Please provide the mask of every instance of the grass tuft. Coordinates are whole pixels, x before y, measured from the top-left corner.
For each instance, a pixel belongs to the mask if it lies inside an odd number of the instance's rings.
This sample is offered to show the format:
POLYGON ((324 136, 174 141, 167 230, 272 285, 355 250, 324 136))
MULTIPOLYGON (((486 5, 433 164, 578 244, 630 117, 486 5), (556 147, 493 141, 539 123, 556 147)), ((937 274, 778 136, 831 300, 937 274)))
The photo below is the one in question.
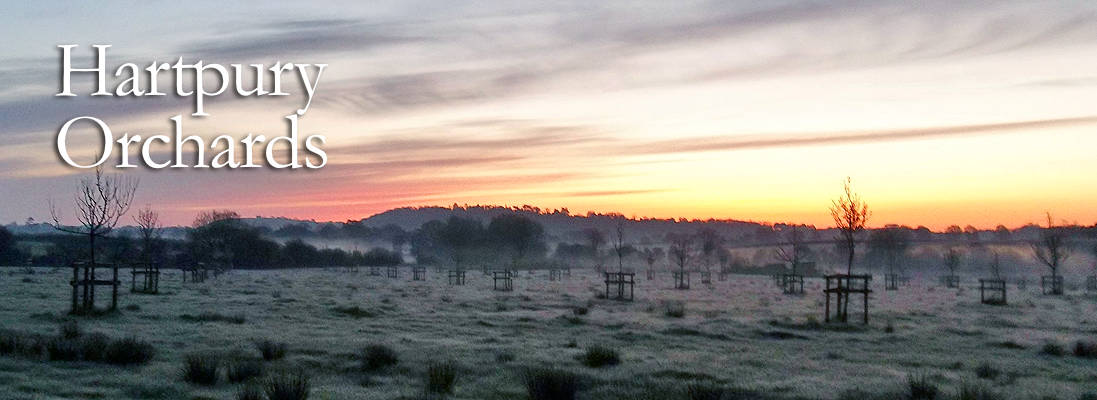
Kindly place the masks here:
POLYGON ((1062 356, 1066 354, 1066 350, 1059 343, 1051 342, 1047 342, 1042 348, 1040 354, 1058 357, 1062 356))
POLYGON ((614 366, 620 364, 620 356, 617 350, 607 347, 599 345, 595 345, 588 348, 586 352, 581 359, 582 363, 587 366, 593 368, 598 368, 606 366, 614 366))
POLYGON ((452 394, 457 381, 458 369, 455 363, 448 361, 447 362, 433 363, 429 364, 427 368, 426 385, 426 391, 429 393, 444 394, 452 394))
POLYGON ((1000 375, 1001 371, 997 369, 992 365, 988 362, 982 362, 975 370, 976 376, 982 379, 994 380, 1000 375))
POLYGON ((1073 353, 1074 355, 1081 358, 1097 358, 1097 343, 1086 341, 1079 341, 1075 343, 1073 353))
POLYGON ((191 322, 219 322, 235 324, 243 324, 246 322, 246 318, 241 315, 236 315, 232 316, 215 313, 206 312, 197 315, 185 314, 181 315, 180 319, 191 322))
POLYGON ((238 359, 227 363, 225 367, 226 375, 229 382, 235 383, 239 383, 261 377, 264 372, 264 367, 261 361, 249 359, 238 359))
POLYGON ((301 371, 289 373, 284 372, 271 377, 266 382, 265 389, 268 400, 307 400, 310 388, 310 379, 301 371))
POLYGON ((679 301, 668 301, 663 304, 664 311, 664 315, 668 317, 675 318, 683 318, 686 314, 686 307, 685 302, 679 301))
POLYGON ((542 368, 526 370, 523 376, 528 395, 530 400, 575 400, 579 387, 579 379, 577 375, 567 371, 556 369, 542 368))
POLYGON ((932 400, 936 399, 939 392, 938 388, 934 383, 930 382, 929 377, 924 374, 913 376, 908 376, 907 383, 909 391, 909 400, 932 400))
POLYGON ((68 339, 77 339, 82 335, 82 331, 77 320, 70 319, 64 321, 59 324, 59 334, 61 338, 68 339))
POLYGON ((238 400, 266 400, 265 396, 261 388, 257 386, 253 385, 245 385, 237 391, 235 399, 238 400))
POLYGON ((379 315, 376 312, 369 310, 361 308, 358 306, 352 306, 348 307, 337 307, 333 308, 333 311, 339 314, 349 316, 356 319, 367 318, 373 318, 379 315))
POLYGON ((956 397, 957 400, 1001 400, 1002 397, 988 388, 982 385, 971 384, 966 382, 962 382, 956 397))
POLYGON ((361 370, 369 372, 376 371, 397 364, 399 360, 396 352, 391 348, 382 344, 371 344, 361 350, 361 370))
POLYGON ((218 372, 220 361, 217 357, 210 355, 205 355, 193 354, 185 357, 183 372, 183 380, 189 383, 208 386, 212 386, 216 384, 219 376, 218 372))
POLYGON ((264 360, 271 361, 282 359, 284 357, 287 350, 287 345, 284 343, 272 341, 268 339, 255 341, 255 346, 260 352, 264 360))
POLYGON ((150 361, 153 357, 155 353, 155 348, 149 343, 132 337, 128 337, 123 339, 116 339, 110 342, 105 349, 103 356, 104 361, 110 364, 119 365, 133 365, 144 364, 150 361))

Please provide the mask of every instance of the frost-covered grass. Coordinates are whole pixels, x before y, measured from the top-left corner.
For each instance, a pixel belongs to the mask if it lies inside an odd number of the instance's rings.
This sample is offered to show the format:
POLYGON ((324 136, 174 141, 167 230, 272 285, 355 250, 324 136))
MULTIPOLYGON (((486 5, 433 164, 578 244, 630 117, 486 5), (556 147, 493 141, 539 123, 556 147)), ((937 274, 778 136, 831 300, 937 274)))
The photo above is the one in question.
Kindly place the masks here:
MULTIPOLYGON (((688 399, 691 393, 750 393, 752 397, 820 399, 880 397, 909 392, 909 377, 924 379, 940 389, 940 398, 951 398, 975 384, 1008 399, 1056 398, 1070 400, 1097 391, 1097 380, 1088 344, 1097 340, 1097 300, 1074 291, 1063 297, 1041 297, 1035 284, 1022 293, 1010 285, 1009 306, 981 306, 977 288, 946 289, 933 282, 916 282, 895 292, 878 287, 871 301, 870 326, 822 324, 821 281, 808 279, 804 296, 783 296, 768 277, 738 276, 687 290, 674 290, 670 274, 658 275, 654 281, 638 280, 634 303, 595 298, 604 290, 600 275, 576 269, 562 281, 549 282, 546 272, 517 274, 514 292, 492 292, 490 278, 470 271, 467 286, 447 286, 445 273, 428 273, 428 281, 410 281, 410 273, 397 280, 335 270, 234 271, 200 284, 182 283, 178 271, 168 271, 162 279, 161 295, 122 294, 117 314, 77 318, 79 334, 141 339, 155 347, 155 356, 147 364, 128 366, 0 354, 0 392, 15 398, 55 399, 66 398, 154 399, 233 398, 248 385, 262 388, 274 378, 307 373, 311 399, 375 399, 418 398, 430 384, 430 367, 445 359, 460 369, 449 399, 526 399, 528 371, 549 369, 569 373, 580 399, 688 399), (183 371, 187 355, 215 356, 233 368, 246 360, 249 372, 234 384, 223 366, 215 386, 186 383, 183 371), (363 348, 380 344, 394 351, 398 364, 363 371, 363 348), (588 350, 595 347, 614 349, 620 362, 610 368, 589 368, 582 364, 588 350), (283 357, 264 357, 256 343, 271 343, 284 351, 283 357), (689 310, 679 317, 667 315, 665 305, 680 302, 689 310), (1041 352, 1047 342, 1066 346, 1061 357, 1041 352), (1084 343, 1082 357, 1073 355, 1077 343, 1084 343)), ((0 330, 53 338, 75 328, 65 325, 70 289, 65 271, 39 270, 28 283, 16 268, 1 268, 0 279, 0 330)), ((97 298, 104 304, 110 298, 104 290, 97 298)))

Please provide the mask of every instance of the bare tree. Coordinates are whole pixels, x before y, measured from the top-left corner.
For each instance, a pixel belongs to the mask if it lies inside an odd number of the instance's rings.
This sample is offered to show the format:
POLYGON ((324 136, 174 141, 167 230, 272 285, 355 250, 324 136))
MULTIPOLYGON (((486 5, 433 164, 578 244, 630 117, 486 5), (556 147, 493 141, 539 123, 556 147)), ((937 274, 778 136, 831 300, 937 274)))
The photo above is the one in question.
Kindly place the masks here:
POLYGON ((992 273, 995 280, 1001 280, 1001 265, 1000 256, 998 252, 993 252, 990 267, 992 273))
POLYGON ((695 251, 694 246, 694 240, 693 236, 684 234, 668 234, 667 238, 670 243, 669 254, 670 258, 679 266, 679 272, 684 273, 687 265, 693 260, 695 251))
POLYGON ((706 271, 710 270, 712 264, 715 260, 717 253, 722 246, 723 240, 721 236, 714 230, 710 228, 702 228, 696 233, 701 246, 700 250, 701 262, 704 264, 706 271))
POLYGON ((644 259, 648 266, 649 271, 653 269, 654 266, 659 260, 665 256, 663 248, 644 248, 643 253, 644 259))
POLYGON ((793 275, 797 274, 798 267, 804 260, 807 254, 807 247, 804 243, 802 234, 798 226, 791 225, 786 237, 786 245, 776 247, 776 255, 778 260, 791 264, 791 272, 793 275))
POLYGON ((94 175, 82 178, 78 184, 74 200, 78 226, 65 225, 61 222, 62 216, 54 201, 50 200, 49 205, 52 221, 52 226, 59 231, 87 236, 89 241, 89 259, 93 264, 96 258, 95 245, 96 238, 107 235, 115 228, 122 217, 129 209, 138 186, 138 180, 116 175, 108 175, 104 174, 102 167, 96 167, 94 175))
POLYGON ((618 259, 618 273, 623 272, 623 258, 627 250, 624 241, 624 218, 622 217, 617 219, 615 230, 615 234, 613 238, 613 248, 618 259))
POLYGON ((152 209, 150 205, 146 205, 145 207, 139 210, 137 215, 132 218, 137 225, 141 235, 143 243, 143 251, 146 261, 151 261, 151 249, 153 241, 159 237, 162 227, 159 218, 159 214, 152 209))
POLYGON ((949 248, 944 255, 944 262, 949 271, 950 276, 956 276, 957 269, 961 266, 962 262, 962 254, 960 250, 956 248, 949 248))
POLYGON ((605 237, 601 230, 594 228, 587 228, 583 232, 588 241, 591 253, 591 258, 595 265, 595 268, 600 270, 602 265, 600 250, 605 241, 605 237))
POLYGON ((833 201, 829 211, 840 233, 839 239, 848 253, 847 264, 847 275, 852 274, 852 265, 855 257, 856 237, 859 232, 865 229, 867 221, 871 214, 867 204, 860 195, 853 192, 851 178, 847 178, 844 187, 844 195, 833 201))
POLYGON ((1035 258, 1049 268, 1053 277, 1058 276, 1061 265, 1069 259, 1071 254, 1071 250, 1068 243, 1067 233, 1063 228, 1054 226, 1051 214, 1046 213, 1048 227, 1042 231, 1040 240, 1031 244, 1035 258))

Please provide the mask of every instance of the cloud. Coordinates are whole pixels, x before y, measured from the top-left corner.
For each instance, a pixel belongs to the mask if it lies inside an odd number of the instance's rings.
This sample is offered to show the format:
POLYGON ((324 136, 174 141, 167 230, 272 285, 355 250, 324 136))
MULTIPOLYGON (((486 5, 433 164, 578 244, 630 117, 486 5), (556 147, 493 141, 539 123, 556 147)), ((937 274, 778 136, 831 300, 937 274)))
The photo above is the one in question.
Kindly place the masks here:
POLYGON ((811 146, 882 142, 891 141, 1006 133, 1016 131, 1083 125, 1097 124, 1097 116, 983 124, 869 131, 859 132, 831 132, 808 134, 772 134, 741 136, 716 136, 665 140, 625 146, 620 154, 667 154, 755 149, 766 148, 811 146))

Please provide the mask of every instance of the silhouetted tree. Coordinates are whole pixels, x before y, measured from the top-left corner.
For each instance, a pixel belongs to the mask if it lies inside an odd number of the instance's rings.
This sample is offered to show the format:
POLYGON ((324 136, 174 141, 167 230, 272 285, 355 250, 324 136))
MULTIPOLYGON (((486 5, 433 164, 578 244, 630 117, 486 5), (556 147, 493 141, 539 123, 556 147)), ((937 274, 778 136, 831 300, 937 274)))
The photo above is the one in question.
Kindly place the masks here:
POLYGON ((438 239, 442 248, 452 261, 455 269, 462 269, 468 260, 472 259, 482 248, 485 240, 485 230, 478 220, 461 218, 453 216, 448 219, 438 232, 438 239))
POLYGON ((61 214, 51 199, 49 206, 54 228, 64 232, 88 236, 90 261, 94 263, 96 259, 96 238, 108 235, 117 225, 119 221, 126 213, 130 207, 138 186, 138 181, 118 175, 108 175, 104 174, 102 167, 97 167, 93 176, 82 178, 78 185, 77 193, 74 197, 76 216, 79 226, 68 226, 61 223, 61 214))
POLYGON ((799 265, 804 261, 807 254, 807 247, 804 243, 803 236, 798 226, 793 225, 789 225, 788 231, 786 235, 786 245, 776 247, 776 255, 779 261, 791 264, 791 274, 797 274, 799 265))
POLYGON ((584 229, 583 233, 588 242, 591 253, 591 258, 595 265, 594 264, 595 269, 600 269, 602 265, 601 254, 601 247, 605 241, 605 236, 602 231, 596 228, 589 228, 584 229))
POLYGON ((722 247, 723 240, 719 234, 714 230, 710 228, 702 228, 697 233, 697 239, 700 244, 701 259, 704 264, 706 271, 710 270, 710 266, 715 260, 718 250, 722 247))
POLYGON ((990 269, 992 273, 993 278, 996 280, 1001 280, 1001 265, 1000 256, 998 252, 993 252, 990 265, 990 269))
POLYGON ((1053 277, 1059 276, 1059 270, 1063 263, 1070 258, 1071 252, 1069 245, 1067 232, 1063 228, 1054 226, 1051 214, 1047 212, 1047 216, 1048 227, 1042 230, 1040 239, 1031 245, 1035 258, 1040 262, 1049 268, 1053 277))
POLYGON ((504 252, 509 252, 512 257, 511 261, 512 267, 515 267, 528 256, 532 254, 543 255, 547 248, 544 239, 544 230, 540 224, 524 216, 512 214, 504 214, 493 217, 486 229, 491 242, 500 246, 504 252))
POLYGON ((187 233, 192 256, 195 261, 219 264, 232 264, 234 257, 232 246, 234 239, 238 239, 247 228, 240 220, 239 214, 230 210, 210 210, 201 212, 197 215, 187 233))
POLYGON ((667 233, 667 240, 670 244, 668 253, 673 262, 675 262, 679 268, 679 272, 684 273, 687 267, 694 257, 695 251, 694 244, 695 240, 693 235, 667 233))
POLYGON ((642 249, 644 260, 648 266, 649 271, 653 269, 655 264, 661 259, 666 257, 662 248, 649 248, 651 247, 642 249))
POLYGON ((147 205, 139 210, 137 215, 133 217, 134 221, 137 225, 142 241, 142 252, 146 261, 152 262, 153 246, 153 242, 159 237, 162 227, 159 218, 159 214, 147 205))
POLYGON ((944 255, 944 262, 949 271, 949 276, 956 276, 958 268, 962 265, 962 254, 960 250, 956 248, 949 248, 944 255))
POLYGON ((0 264, 11 265, 23 262, 23 253, 15 246, 16 242, 15 237, 6 227, 0 226, 0 264))
POLYGON ((874 230, 869 237, 869 248, 873 251, 881 254, 887 264, 888 268, 890 274, 896 274, 895 269, 901 269, 901 261, 905 256, 910 245, 910 232, 904 228, 891 226, 883 229, 874 230))
POLYGON ((847 252, 847 275, 852 273, 852 266, 855 255, 857 234, 865 229, 867 221, 871 214, 867 205, 860 195, 853 192, 851 180, 848 176, 844 186, 844 195, 833 201, 830 211, 832 217, 840 234, 839 239, 847 252))

